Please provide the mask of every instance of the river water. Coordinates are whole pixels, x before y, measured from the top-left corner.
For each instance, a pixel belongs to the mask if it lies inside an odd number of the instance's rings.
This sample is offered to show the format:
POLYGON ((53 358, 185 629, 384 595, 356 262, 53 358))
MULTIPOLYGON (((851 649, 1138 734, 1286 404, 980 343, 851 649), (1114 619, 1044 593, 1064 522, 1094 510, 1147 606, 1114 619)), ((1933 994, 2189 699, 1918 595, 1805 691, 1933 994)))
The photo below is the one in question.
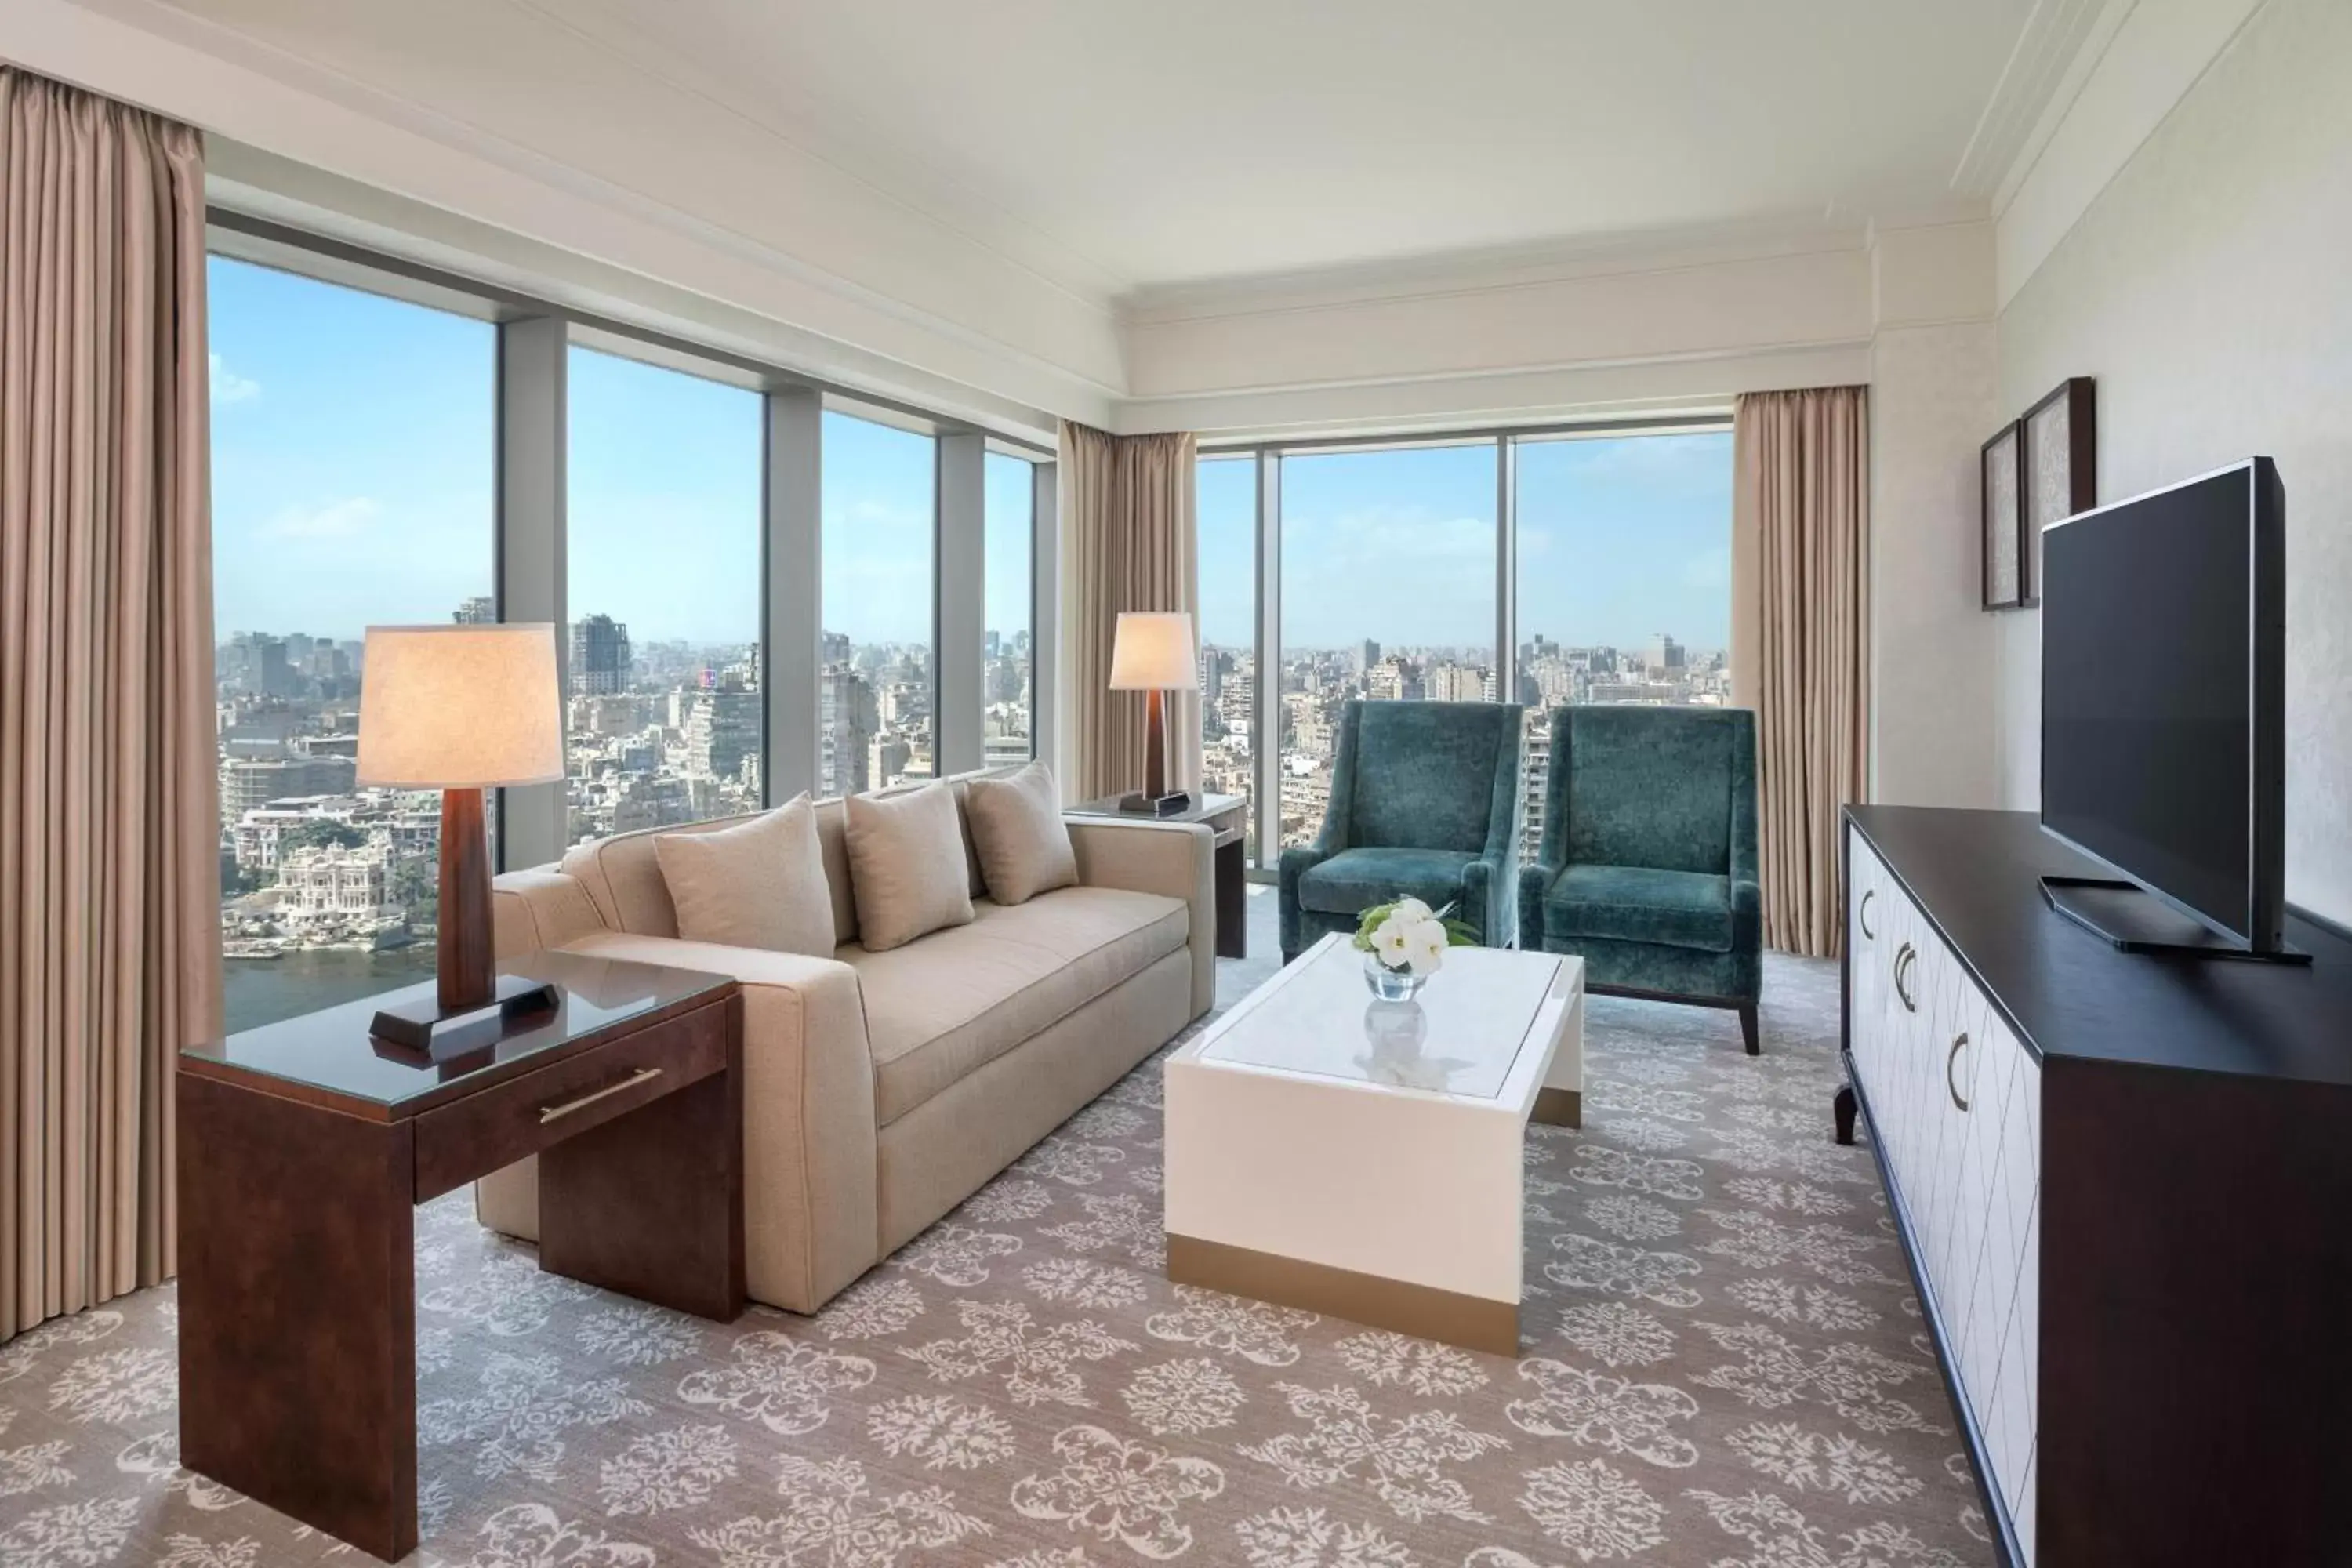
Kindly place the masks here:
POLYGON ((425 941, 404 948, 374 952, 327 949, 289 952, 273 961, 232 959, 225 961, 224 1005, 226 1027, 230 1034, 433 978, 436 963, 436 944, 425 941))

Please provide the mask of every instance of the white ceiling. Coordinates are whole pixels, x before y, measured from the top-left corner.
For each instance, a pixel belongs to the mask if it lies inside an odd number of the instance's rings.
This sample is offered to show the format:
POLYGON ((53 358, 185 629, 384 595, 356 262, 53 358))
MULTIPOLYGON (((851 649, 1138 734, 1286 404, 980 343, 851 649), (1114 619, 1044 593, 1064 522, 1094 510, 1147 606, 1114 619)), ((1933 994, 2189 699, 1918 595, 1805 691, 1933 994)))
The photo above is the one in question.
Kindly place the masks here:
MULTIPOLYGON (((1223 279, 1342 268, 1406 258, 1517 250, 1773 222, 1933 218, 1982 201, 1990 187, 1955 190, 1955 175, 2034 14, 2082 9, 2064 0, 511 0, 722 102, 898 198, 1109 294, 1223 279)), ((192 9, 232 16, 256 0, 179 0, 192 9)))

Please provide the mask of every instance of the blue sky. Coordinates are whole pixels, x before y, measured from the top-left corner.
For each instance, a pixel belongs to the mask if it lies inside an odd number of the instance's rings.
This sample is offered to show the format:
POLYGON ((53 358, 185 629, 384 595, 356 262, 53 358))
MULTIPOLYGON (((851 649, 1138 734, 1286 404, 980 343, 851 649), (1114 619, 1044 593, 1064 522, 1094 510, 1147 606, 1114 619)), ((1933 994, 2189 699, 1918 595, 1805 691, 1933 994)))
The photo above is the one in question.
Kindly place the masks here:
MULTIPOLYGON (((355 638, 368 624, 445 621, 463 599, 492 590, 496 331, 487 323, 215 257, 210 262, 216 624, 223 637, 247 628, 355 638)), ((749 391, 579 348, 571 363, 570 602, 573 614, 613 614, 641 641, 750 642, 759 630, 760 399, 749 391)), ((1710 435, 1523 443, 1518 455, 1520 636, 1634 644, 1662 630, 1702 649, 1727 644, 1730 438, 1710 435)), ((1284 462, 1285 645, 1339 647, 1369 637, 1387 644, 1485 647, 1492 637, 1494 481, 1490 445, 1294 456, 1284 462)), ((929 437, 829 411, 823 418, 823 621, 857 642, 929 641, 935 449, 929 437)), ((1204 462, 1199 486, 1202 636, 1212 642, 1247 645, 1254 596, 1252 464, 1204 462)), ((1028 465, 992 452, 985 464, 987 626, 1008 635, 1029 625, 1028 465)))
MULTIPOLYGON (((1518 448, 1518 626, 1522 641, 1539 632, 1563 643, 1638 644, 1660 630, 1701 649, 1728 646, 1730 501, 1730 436, 1711 434, 1523 442, 1518 448)), ((1495 457, 1491 444, 1290 456, 1282 461, 1284 646, 1336 648, 1370 638, 1389 646, 1488 647, 1494 635, 1495 457)), ((1204 461, 1198 482, 1202 635, 1208 641, 1246 647, 1253 603, 1254 467, 1246 458, 1204 461)))
MULTIPOLYGON (((492 592, 496 332, 491 324, 216 257, 210 260, 215 615, 221 636, 249 629, 356 638, 369 624, 444 622, 465 598, 492 592)), ((570 353, 568 599, 573 615, 612 614, 640 641, 749 642, 758 636, 761 433, 759 396, 736 387, 577 347, 570 353)), ((934 450, 929 437, 827 412, 821 489, 824 626, 859 641, 929 641, 934 450)), ((990 453, 985 469, 988 626, 1010 635, 1029 626, 1028 464, 990 453)))

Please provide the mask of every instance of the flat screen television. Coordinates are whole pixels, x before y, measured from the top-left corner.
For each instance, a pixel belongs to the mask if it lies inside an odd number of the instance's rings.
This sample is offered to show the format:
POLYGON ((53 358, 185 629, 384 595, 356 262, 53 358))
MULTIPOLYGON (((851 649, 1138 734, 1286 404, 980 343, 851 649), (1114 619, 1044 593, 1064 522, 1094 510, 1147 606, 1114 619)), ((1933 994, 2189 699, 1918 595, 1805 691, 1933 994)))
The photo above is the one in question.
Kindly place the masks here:
POLYGON ((2283 937, 2284 492, 2271 459, 2257 458, 2048 525, 2042 542, 2042 826, 2128 879, 2044 879, 2053 905, 2125 948, 2178 949, 2250 956, 2293 956, 2283 937))

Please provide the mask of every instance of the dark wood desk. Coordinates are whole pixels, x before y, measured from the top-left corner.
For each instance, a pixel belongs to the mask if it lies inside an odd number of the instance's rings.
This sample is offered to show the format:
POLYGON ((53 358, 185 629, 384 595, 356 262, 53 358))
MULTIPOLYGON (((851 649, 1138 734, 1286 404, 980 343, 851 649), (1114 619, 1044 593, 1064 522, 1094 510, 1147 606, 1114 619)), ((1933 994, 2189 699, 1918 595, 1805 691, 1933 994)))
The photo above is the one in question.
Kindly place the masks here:
POLYGON ((417 1545, 413 1207, 531 1153, 540 1154, 541 1268, 683 1311, 730 1321, 744 1310, 741 1142, 741 996, 733 980, 683 970, 544 952, 506 967, 560 985, 559 1007, 487 1028, 434 1060, 368 1037, 378 996, 186 1049, 176 1080, 182 1459, 191 1468, 391 1562, 417 1545))
POLYGON ((1246 877, 1245 822, 1246 800, 1237 795, 1205 795, 1188 810, 1161 816, 1121 811, 1118 796, 1103 797, 1065 808, 1068 815, 1139 821, 1209 825, 1214 835, 1214 868, 1217 924, 1215 952, 1219 958, 1242 959, 1247 956, 1245 904, 1246 877))

